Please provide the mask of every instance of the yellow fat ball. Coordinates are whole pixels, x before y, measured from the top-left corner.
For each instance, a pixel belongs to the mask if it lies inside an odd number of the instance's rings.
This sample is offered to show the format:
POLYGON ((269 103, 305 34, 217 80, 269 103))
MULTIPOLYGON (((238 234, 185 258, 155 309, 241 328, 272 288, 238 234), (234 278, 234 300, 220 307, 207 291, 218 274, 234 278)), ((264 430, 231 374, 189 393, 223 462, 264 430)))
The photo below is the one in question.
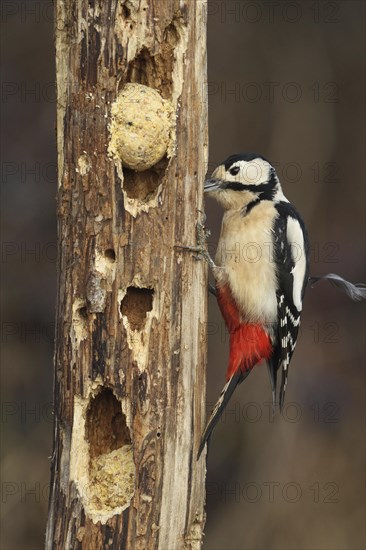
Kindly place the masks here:
POLYGON ((114 158, 119 160, 127 167, 136 171, 142 171, 150 168, 158 162, 165 154, 170 143, 174 109, 169 101, 163 99, 157 91, 144 85, 129 83, 122 89, 112 107, 111 112, 112 117, 110 127, 111 137, 109 147, 109 154, 114 158))

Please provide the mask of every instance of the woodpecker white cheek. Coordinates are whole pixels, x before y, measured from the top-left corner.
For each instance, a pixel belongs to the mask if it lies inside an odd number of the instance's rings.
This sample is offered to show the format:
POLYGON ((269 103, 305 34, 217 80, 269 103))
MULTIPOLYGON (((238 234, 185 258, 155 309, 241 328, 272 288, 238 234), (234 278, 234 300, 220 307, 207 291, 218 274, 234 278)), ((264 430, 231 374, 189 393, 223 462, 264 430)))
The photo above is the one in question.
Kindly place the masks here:
POLYGON ((137 171, 142 171, 150 168, 160 161, 168 150, 170 145, 174 110, 170 102, 162 98, 156 90, 140 84, 129 83, 121 91, 111 109, 111 115, 109 153, 113 158, 122 161, 122 165, 137 171))
POLYGON ((254 184, 259 182, 261 178, 261 168, 256 165, 249 165, 246 169, 246 179, 249 183, 253 183, 254 184))

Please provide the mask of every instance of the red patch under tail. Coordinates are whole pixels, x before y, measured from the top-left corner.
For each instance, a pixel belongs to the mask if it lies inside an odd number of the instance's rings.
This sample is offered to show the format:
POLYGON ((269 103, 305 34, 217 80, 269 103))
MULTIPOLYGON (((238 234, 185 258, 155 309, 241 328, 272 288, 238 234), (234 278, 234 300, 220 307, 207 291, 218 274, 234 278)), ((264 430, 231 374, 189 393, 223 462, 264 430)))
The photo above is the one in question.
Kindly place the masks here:
POLYGON ((241 323, 238 309, 228 286, 221 287, 217 286, 217 297, 220 309, 226 324, 230 333, 230 347, 229 362, 226 377, 228 381, 238 369, 245 371, 251 370, 261 359, 268 359, 272 353, 272 347, 269 335, 260 324, 255 324, 241 323))

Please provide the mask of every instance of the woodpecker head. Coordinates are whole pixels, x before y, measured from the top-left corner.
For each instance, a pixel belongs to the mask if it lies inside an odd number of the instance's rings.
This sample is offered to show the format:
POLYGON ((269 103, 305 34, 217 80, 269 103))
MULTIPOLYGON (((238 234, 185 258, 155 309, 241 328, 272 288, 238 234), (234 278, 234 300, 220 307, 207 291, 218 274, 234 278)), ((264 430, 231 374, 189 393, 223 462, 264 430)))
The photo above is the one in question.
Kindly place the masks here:
POLYGON ((214 197, 226 209, 232 209, 241 208, 253 201, 258 200, 272 200, 277 193, 282 193, 280 184, 274 168, 265 158, 258 154, 252 153, 244 153, 230 156, 213 171, 212 177, 205 181, 204 191, 214 197))

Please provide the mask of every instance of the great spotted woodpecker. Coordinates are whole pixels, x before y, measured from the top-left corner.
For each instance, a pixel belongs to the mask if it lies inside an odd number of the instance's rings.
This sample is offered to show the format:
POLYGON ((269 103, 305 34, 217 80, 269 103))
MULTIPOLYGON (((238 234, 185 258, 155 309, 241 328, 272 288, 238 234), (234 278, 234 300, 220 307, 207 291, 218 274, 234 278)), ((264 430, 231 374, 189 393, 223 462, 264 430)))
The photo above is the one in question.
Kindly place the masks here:
POLYGON ((263 157, 257 154, 237 154, 230 157, 217 167, 210 178, 205 183, 204 192, 217 200, 225 209, 215 262, 205 252, 215 278, 217 300, 230 335, 230 352, 225 385, 209 420, 200 444, 198 455, 199 457, 204 447, 237 385, 245 379, 257 363, 264 359, 267 363, 271 381, 273 406, 276 400, 277 372, 281 369, 279 401, 280 411, 283 407, 290 361, 296 345, 305 290, 308 282, 313 284, 324 278, 344 289, 355 301, 366 297, 364 285, 354 285, 334 274, 309 279, 309 241, 303 220, 284 195, 274 167, 263 157))

